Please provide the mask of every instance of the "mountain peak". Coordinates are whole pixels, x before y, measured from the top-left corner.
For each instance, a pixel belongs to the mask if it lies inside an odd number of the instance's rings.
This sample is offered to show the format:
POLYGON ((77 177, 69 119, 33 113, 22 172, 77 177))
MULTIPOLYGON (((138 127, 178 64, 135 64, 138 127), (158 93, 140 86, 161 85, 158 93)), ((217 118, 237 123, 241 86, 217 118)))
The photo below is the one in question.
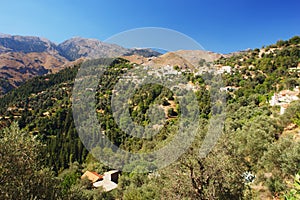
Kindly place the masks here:
POLYGON ((128 49, 125 48, 114 44, 110 44, 99 41, 101 40, 94 39, 90 39, 78 37, 74 37, 72 38, 67 40, 58 45, 58 48, 62 55, 66 57, 67 59, 71 60, 75 60, 82 57, 91 58, 112 57, 117 57, 122 55, 128 52, 128 49))
POLYGON ((21 52, 25 53, 36 52, 52 52, 56 50, 56 45, 48 39, 35 36, 28 36, 12 35, 0 33, 0 53, 9 52, 21 52))

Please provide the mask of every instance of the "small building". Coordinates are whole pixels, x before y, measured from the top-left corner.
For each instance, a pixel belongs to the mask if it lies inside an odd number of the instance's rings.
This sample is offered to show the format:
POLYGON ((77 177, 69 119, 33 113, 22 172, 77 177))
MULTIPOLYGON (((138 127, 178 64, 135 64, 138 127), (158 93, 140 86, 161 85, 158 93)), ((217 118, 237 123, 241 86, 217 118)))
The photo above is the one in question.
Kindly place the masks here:
POLYGON ((220 91, 231 92, 238 90, 240 88, 233 86, 225 86, 227 87, 222 87, 221 86, 220 91))
POLYGON ((118 183, 118 180, 120 173, 118 170, 110 170, 112 171, 105 172, 103 178, 104 180, 108 180, 112 181, 116 183, 118 183))
POLYGON ((105 192, 107 192, 117 188, 118 181, 120 173, 118 170, 110 170, 112 171, 105 172, 104 175, 100 175, 95 172, 86 171, 81 177, 81 179, 83 179, 87 178, 93 183, 93 187, 97 188, 102 187, 105 192))
POLYGON ((290 105, 288 104, 282 104, 280 107, 280 115, 283 115, 288 107, 290 105))
POLYGON ((93 186, 97 188, 100 187, 101 187, 107 192, 112 190, 116 188, 117 188, 118 179, 120 174, 121 173, 117 170, 110 170, 112 171, 105 172, 102 180, 96 181, 98 182, 93 183, 93 186))
POLYGON ((299 98, 298 96, 300 92, 298 87, 295 87, 293 91, 289 90, 283 90, 278 93, 275 93, 272 97, 269 103, 270 103, 271 106, 280 106, 280 114, 282 115, 288 107, 290 103, 294 101, 299 100, 299 98))
POLYGON ((117 183, 114 182, 109 180, 104 179, 104 180, 93 183, 93 186, 97 188, 102 187, 105 192, 107 192, 117 188, 118 184, 117 186, 117 183))
POLYGON ((217 74, 229 73, 230 74, 232 70, 231 71, 232 67, 230 66, 222 66, 217 70, 217 74))
POLYGON ((94 183, 100 180, 103 180, 103 176, 98 174, 99 173, 87 171, 81 176, 81 179, 86 179, 86 178, 92 182, 93 183, 94 183))

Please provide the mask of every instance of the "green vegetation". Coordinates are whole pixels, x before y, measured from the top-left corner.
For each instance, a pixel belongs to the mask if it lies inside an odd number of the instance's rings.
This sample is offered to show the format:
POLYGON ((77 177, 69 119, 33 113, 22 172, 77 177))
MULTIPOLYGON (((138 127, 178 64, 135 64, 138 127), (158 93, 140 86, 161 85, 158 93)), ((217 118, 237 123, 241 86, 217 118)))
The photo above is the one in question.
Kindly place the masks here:
POLYGON ((0 167, 0 186, 0 199, 57 199, 60 195, 59 186, 57 178, 54 177, 54 173, 48 168, 43 167, 39 153, 41 151, 42 145, 36 138, 19 129, 16 123, 14 123, 8 128, 3 129, 0 136, 0 156, 1 160, 0 167))
POLYGON ((286 199, 289 200, 295 200, 300 199, 300 173, 296 174, 296 175, 294 179, 294 182, 292 186, 292 188, 286 196, 285 194, 286 199))
MULTIPOLYGON (((2 129, 0 137, 0 192, 0 199, 143 199, 260 199, 270 197, 280 197, 288 199, 297 199, 299 195, 299 176, 295 176, 295 184, 290 185, 285 183, 294 181, 292 177, 300 171, 300 143, 297 134, 300 118, 300 102, 296 101, 291 104, 284 114, 280 116, 278 107, 270 107, 268 102, 274 93, 299 86, 300 38, 295 37, 287 41, 280 41, 263 49, 250 50, 227 58, 221 58, 214 63, 218 65, 228 65, 233 67, 233 74, 222 73, 225 86, 232 88, 226 92, 227 101, 225 126, 221 137, 210 153, 204 158, 199 158, 199 149, 207 132, 211 115, 210 95, 212 91, 208 89, 207 84, 214 84, 213 80, 209 83, 205 82, 203 77, 213 76, 212 74, 196 75, 189 73, 183 73, 197 88, 196 94, 200 110, 200 118, 197 136, 190 148, 173 164, 165 168, 157 170, 153 169, 151 173, 136 173, 144 170, 142 165, 124 166, 134 170, 130 173, 122 172, 116 191, 105 192, 100 189, 92 189, 90 183, 79 178, 85 170, 95 171, 102 173, 110 169, 98 161, 85 149, 78 136, 74 123, 70 101, 72 92, 73 82, 79 67, 69 68, 55 74, 35 78, 2 97, 0 101, 0 125, 2 129), (246 172, 251 172, 255 177, 253 182, 248 183, 242 175, 246 172), (289 130, 291 124, 296 126, 289 130)), ((101 127, 110 140, 124 150, 132 152, 147 152, 160 148, 169 141, 177 130, 178 120, 181 115, 177 97, 169 90, 157 84, 148 84, 133 92, 129 105, 129 112, 134 123, 144 126, 150 124, 149 110, 153 104, 159 105, 163 110, 166 122, 160 132, 153 137, 140 139, 126 134, 116 123, 112 113, 111 102, 114 86, 122 74, 135 67, 124 59, 116 59, 108 68, 99 81, 95 97, 97 115, 101 122, 101 127)), ((108 157, 112 152, 105 148, 100 152, 108 157)), ((99 141, 99 135, 94 135, 91 139, 96 145, 99 141)), ((102 60, 92 60, 90 64, 97 66, 102 60)), ((105 147, 109 144, 100 144, 105 147)))

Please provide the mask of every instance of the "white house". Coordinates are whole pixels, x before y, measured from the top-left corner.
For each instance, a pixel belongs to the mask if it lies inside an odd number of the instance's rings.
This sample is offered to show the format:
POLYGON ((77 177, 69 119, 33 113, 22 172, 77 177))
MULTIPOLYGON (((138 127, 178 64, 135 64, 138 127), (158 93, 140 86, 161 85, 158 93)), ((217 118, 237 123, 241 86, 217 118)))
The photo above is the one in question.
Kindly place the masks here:
POLYGON ((285 110, 288 108, 289 104, 293 101, 299 100, 299 96, 298 98, 299 92, 299 87, 297 86, 293 91, 289 90, 283 90, 278 93, 276 93, 272 96, 270 101, 269 102, 271 106, 280 106, 280 113, 281 115, 284 114, 285 110))
POLYGON ((103 176, 103 179, 93 183, 93 186, 97 188, 99 187, 103 187, 104 191, 108 192, 109 191, 113 190, 113 189, 117 188, 118 185, 117 185, 120 172, 117 170, 110 170, 112 171, 105 172, 103 176))
POLYGON ((217 70, 217 74, 222 74, 226 72, 227 73, 231 73, 231 66, 222 66, 217 70))

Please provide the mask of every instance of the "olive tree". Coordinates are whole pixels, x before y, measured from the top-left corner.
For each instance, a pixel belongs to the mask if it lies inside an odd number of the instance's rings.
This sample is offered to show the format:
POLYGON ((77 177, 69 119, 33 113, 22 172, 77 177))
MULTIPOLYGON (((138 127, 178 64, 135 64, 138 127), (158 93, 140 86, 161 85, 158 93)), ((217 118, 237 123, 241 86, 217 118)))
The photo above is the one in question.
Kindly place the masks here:
POLYGON ((10 127, 4 129, 0 134, 0 199, 57 199, 61 198, 58 181, 51 170, 47 168, 43 168, 41 164, 40 153, 42 150, 42 144, 33 136, 19 129, 17 123, 13 123, 10 127))

